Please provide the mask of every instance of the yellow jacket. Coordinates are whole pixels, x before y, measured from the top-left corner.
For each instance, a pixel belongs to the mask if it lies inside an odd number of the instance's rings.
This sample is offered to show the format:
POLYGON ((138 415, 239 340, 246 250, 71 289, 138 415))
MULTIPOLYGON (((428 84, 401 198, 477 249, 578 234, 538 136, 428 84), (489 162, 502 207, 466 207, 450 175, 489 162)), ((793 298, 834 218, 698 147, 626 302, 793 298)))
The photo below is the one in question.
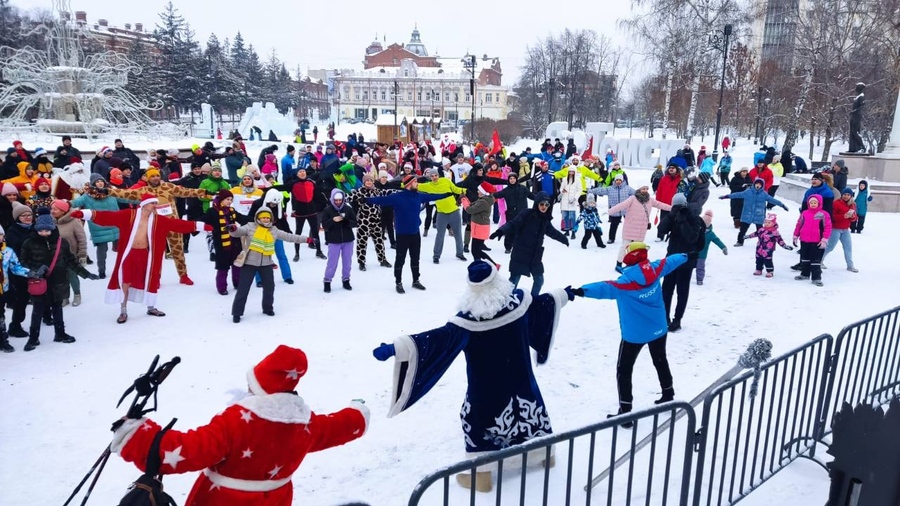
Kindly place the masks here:
MULTIPOLYGON (((576 169, 576 174, 580 175, 581 181, 582 194, 586 194, 588 189, 585 178, 589 178, 602 185, 602 178, 590 169, 580 164, 576 169)), ((568 167, 559 170, 554 173, 554 178, 563 179, 567 176, 568 171, 568 167)))
MULTIPOLYGON (((418 184, 419 191, 431 194, 440 194, 451 193, 457 195, 462 194, 464 190, 460 188, 447 178, 442 177, 435 181, 418 184)), ((434 202, 438 212, 446 214, 452 213, 458 210, 456 199, 452 195, 434 202)))

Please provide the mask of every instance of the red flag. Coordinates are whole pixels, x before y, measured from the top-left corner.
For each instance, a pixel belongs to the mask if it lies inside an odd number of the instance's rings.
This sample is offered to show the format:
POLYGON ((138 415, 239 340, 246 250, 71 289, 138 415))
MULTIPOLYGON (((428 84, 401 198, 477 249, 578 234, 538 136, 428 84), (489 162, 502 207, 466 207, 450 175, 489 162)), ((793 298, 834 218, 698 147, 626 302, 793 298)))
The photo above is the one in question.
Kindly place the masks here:
POLYGON ((592 135, 589 139, 589 143, 587 148, 582 155, 581 159, 584 160, 588 158, 592 157, 593 141, 593 137, 592 135))
POLYGON ((498 131, 495 129, 493 132, 490 155, 493 155, 497 153, 501 152, 503 147, 498 131))

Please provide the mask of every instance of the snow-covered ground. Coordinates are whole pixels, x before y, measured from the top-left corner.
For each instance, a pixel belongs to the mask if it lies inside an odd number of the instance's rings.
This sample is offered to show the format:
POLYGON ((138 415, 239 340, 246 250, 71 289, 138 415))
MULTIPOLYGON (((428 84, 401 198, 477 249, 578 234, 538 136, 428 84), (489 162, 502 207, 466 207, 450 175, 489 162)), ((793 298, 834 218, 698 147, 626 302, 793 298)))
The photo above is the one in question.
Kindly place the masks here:
MULTIPOLYGON (((292 263, 294 286, 277 281, 275 318, 261 315, 259 289, 252 292, 243 323, 234 325, 230 317, 231 298, 215 293, 214 272, 200 237, 186 256, 195 287, 179 286, 173 264, 165 263, 159 307, 169 314, 163 319, 147 317, 136 306, 127 325, 116 325, 117 307, 103 305, 104 281, 83 281, 84 305, 65 309, 67 331, 79 340, 71 345, 52 343, 52 329, 43 328, 43 345, 31 353, 21 352, 25 339, 11 339, 18 352, 0 355, 0 396, 2 400, 0 482, 3 505, 61 504, 110 440, 109 424, 123 415, 114 405, 120 394, 158 353, 164 360, 176 355, 183 360, 160 390, 159 422, 178 417, 181 431, 202 424, 227 405, 234 392, 246 390, 244 372, 281 342, 304 349, 310 360, 309 372, 300 382, 299 393, 318 413, 338 410, 355 398, 364 398, 374 413, 367 435, 354 443, 308 457, 294 476, 295 504, 326 506, 358 499, 377 506, 405 504, 416 483, 429 472, 464 458, 458 415, 466 386, 464 360, 460 357, 434 389, 409 412, 386 419, 392 364, 375 361, 370 350, 398 335, 441 326, 452 313, 465 285, 465 263, 454 259, 448 243, 440 265, 429 262, 435 233, 423 240, 422 280, 429 290, 400 296, 393 291, 392 271, 370 262, 368 272, 352 271, 353 290, 323 294, 321 282, 325 264, 303 246, 300 263, 292 263)), ((900 216, 870 213, 865 234, 853 236, 857 275, 844 270, 840 250, 828 258, 823 289, 795 280, 788 267, 798 259, 796 253, 777 250, 775 278, 754 277, 754 242, 733 249, 735 234, 726 202, 715 199, 728 190, 714 187, 708 206, 715 211, 714 228, 729 247, 729 257, 712 247, 705 286, 693 286, 683 330, 669 337, 669 355, 679 399, 690 399, 731 366, 749 341, 760 336, 772 340, 779 355, 824 332, 836 334, 842 326, 898 304, 894 283, 900 278, 900 265, 885 251, 900 224, 900 216)), ((615 366, 619 332, 615 303, 580 299, 565 307, 550 360, 536 372, 556 433, 594 423, 616 409, 615 366)), ((555 288, 613 278, 617 247, 580 249, 580 238, 569 247, 546 241, 546 288, 555 288)), ((777 495, 779 504, 821 504, 827 489, 826 473, 805 463, 806 468, 790 468, 748 499, 752 505, 777 495)), ((111 459, 92 497, 95 504, 114 503, 139 472, 116 457, 111 459)), ((651 407, 659 389, 649 355, 643 354, 635 369, 635 408, 651 407)), ((166 489, 182 504, 197 474, 166 478, 166 489)), ((790 236, 800 205, 788 202, 789 212, 776 209, 784 236, 790 236)), ((735 166, 750 165, 751 146, 736 151, 735 166)), ((649 182, 649 171, 629 170, 634 185, 649 182)), ((665 256, 664 243, 650 242, 652 259, 665 256)), ((491 254, 505 267, 509 259, 495 242, 491 254)), ((573 501, 584 502, 579 486, 573 501)), ((565 465, 550 472, 565 474, 565 465)))

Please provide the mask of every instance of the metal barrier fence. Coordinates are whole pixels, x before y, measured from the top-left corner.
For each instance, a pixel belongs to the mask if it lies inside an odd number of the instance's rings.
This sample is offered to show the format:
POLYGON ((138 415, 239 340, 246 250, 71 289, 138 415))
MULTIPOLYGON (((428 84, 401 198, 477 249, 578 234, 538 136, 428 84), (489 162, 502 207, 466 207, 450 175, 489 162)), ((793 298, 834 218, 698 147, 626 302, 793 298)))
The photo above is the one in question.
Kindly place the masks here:
POLYGON ((591 504, 592 492, 597 495, 595 504, 619 505, 642 504, 677 504, 685 506, 730 505, 739 501, 797 458, 815 458, 817 444, 827 445, 834 413, 845 403, 882 405, 900 396, 900 306, 844 327, 836 339, 826 334, 763 365, 755 381, 753 371, 746 371, 712 391, 703 401, 701 425, 695 433, 696 415, 692 406, 683 402, 671 403, 538 440, 456 464, 425 477, 414 490, 408 505, 415 506, 426 496, 429 504, 496 504, 534 504, 566 504, 591 504), (495 489, 491 495, 449 486, 452 474, 469 472, 474 483, 476 468, 495 465, 495 489), (566 462, 565 477, 541 466, 539 482, 536 468, 530 484, 527 460, 552 461, 552 446, 560 442, 566 462), (597 469, 611 468, 603 486, 590 490, 596 463, 597 469), (653 433, 649 454, 633 451, 640 437, 653 433), (630 458, 626 471, 616 472, 617 447, 630 458), (517 494, 503 496, 504 483, 518 476, 517 494), (685 422, 676 421, 667 433, 659 429, 683 410, 685 422), (505 460, 522 459, 521 470, 504 469, 505 460), (622 432, 619 423, 635 421, 634 430, 622 432), (440 479, 443 485, 440 494, 430 488, 440 479), (692 451, 698 452, 695 469, 692 465, 692 451), (587 488, 573 487, 573 482, 587 483, 587 488), (757 395, 750 395, 756 380, 757 395))
POLYGON ((818 409, 824 397, 825 384, 822 380, 830 358, 833 338, 826 334, 761 366, 758 382, 758 394, 750 396, 754 376, 753 371, 747 371, 710 393, 704 401, 694 491, 694 506, 734 504, 802 454, 807 453, 813 445, 818 409))
POLYGON ((834 413, 842 408, 843 403, 848 403, 854 406, 860 403, 885 404, 893 398, 900 396, 900 306, 844 327, 837 337, 834 356, 832 360, 825 401, 816 438, 820 441, 831 433, 831 424, 834 413))
POLYGON ((684 505, 688 502, 696 418, 691 405, 681 402, 672 402, 643 411, 627 414, 580 429, 542 438, 452 465, 427 476, 415 487, 408 506, 423 504, 518 505, 533 504, 591 504, 593 494, 599 496, 594 504, 609 504, 684 505), (604 486, 594 491, 589 486, 585 492, 582 485, 590 483, 596 467, 611 465, 622 451, 635 445, 639 432, 655 433, 662 423, 677 416, 681 410, 686 413, 667 434, 653 438, 649 450, 634 457, 624 470, 609 475, 604 486), (466 473, 473 485, 476 480, 475 471, 492 470, 494 490, 490 493, 477 493, 474 486, 468 490, 450 484, 450 478, 457 473, 466 473), (565 461, 565 473, 551 473, 545 462, 565 461), (631 421, 635 424, 631 430, 623 429, 620 424, 631 421), (554 455, 553 445, 558 445, 560 451, 554 455), (431 487, 439 481, 440 487, 431 487))

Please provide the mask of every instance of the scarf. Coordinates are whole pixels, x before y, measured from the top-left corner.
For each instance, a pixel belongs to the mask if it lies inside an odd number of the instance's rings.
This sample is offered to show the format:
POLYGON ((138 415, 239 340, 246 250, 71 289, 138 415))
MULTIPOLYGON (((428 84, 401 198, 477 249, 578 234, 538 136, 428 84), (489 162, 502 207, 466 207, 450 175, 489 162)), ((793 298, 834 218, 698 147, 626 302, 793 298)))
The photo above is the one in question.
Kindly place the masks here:
POLYGON ((234 209, 229 207, 227 208, 223 208, 217 205, 219 229, 221 242, 224 249, 228 249, 231 245, 231 236, 228 231, 228 225, 236 222, 236 215, 234 209))
POLYGON ((255 230, 250 242, 249 250, 257 252, 263 255, 270 256, 275 253, 275 239, 269 228, 261 225, 258 225, 255 230))

